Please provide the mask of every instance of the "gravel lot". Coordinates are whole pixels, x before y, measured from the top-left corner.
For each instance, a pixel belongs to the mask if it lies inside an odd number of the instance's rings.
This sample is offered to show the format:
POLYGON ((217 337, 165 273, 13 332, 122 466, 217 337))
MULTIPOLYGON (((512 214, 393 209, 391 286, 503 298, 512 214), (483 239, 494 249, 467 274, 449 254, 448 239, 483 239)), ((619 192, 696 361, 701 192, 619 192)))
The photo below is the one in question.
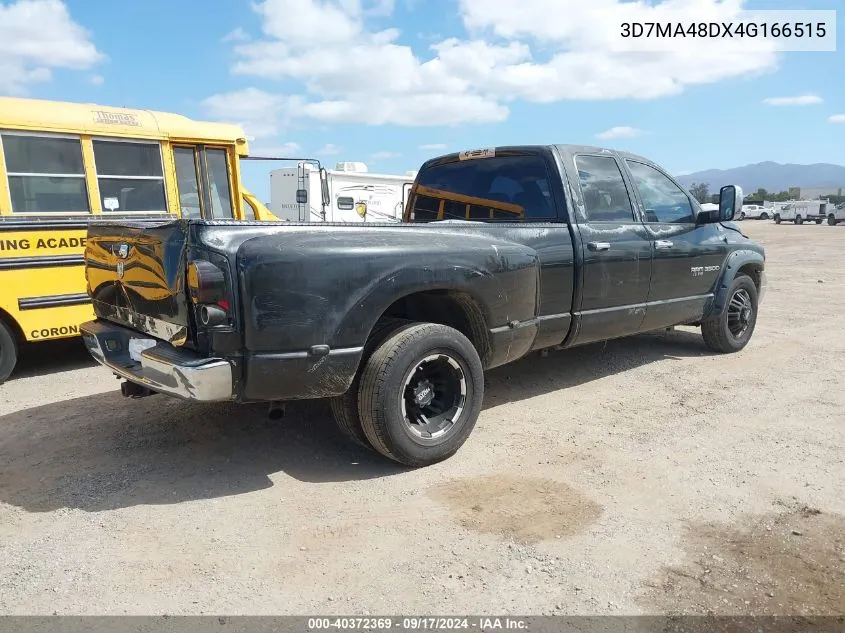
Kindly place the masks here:
POLYGON ((117 380, 89 360, 79 341, 34 347, 16 375, 0 389, 0 612, 15 614, 275 614, 542 613, 597 614, 672 613, 845 614, 845 228, 746 221, 741 226, 767 246, 769 285, 753 340, 743 353, 711 356, 693 328, 642 336, 524 360, 489 372, 485 407, 473 436, 454 459, 426 469, 411 472, 345 442, 334 429, 324 402, 292 404, 283 420, 268 420, 265 408, 186 404, 160 396, 132 401, 119 396, 117 380))

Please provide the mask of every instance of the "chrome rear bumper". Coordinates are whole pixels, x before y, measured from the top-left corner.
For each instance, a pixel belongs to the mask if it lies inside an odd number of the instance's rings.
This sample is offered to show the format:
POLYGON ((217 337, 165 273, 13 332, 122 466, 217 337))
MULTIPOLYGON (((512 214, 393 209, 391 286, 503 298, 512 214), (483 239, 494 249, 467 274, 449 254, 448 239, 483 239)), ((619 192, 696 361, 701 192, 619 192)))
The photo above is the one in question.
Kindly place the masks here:
POLYGON ((203 357, 189 350, 177 348, 165 342, 153 340, 134 330, 122 327, 105 321, 97 320, 84 323, 79 327, 87 349, 95 359, 115 373, 129 381, 154 391, 186 399, 200 401, 223 401, 233 399, 232 364, 224 359, 203 357), (130 355, 130 343, 133 339, 137 341, 148 341, 151 346, 136 355, 137 360, 130 355))

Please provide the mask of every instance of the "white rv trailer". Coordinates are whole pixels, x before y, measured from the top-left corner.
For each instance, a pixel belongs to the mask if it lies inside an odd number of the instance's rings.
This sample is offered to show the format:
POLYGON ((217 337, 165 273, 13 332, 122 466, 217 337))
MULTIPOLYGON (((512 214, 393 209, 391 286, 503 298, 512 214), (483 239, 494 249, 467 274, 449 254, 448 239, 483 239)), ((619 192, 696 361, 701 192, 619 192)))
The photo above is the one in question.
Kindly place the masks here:
POLYGON ((404 175, 396 175, 369 173, 366 164, 359 162, 343 162, 337 164, 335 170, 326 170, 325 175, 328 203, 323 207, 323 186, 318 169, 310 164, 301 163, 295 167, 282 168, 270 172, 270 209, 279 219, 301 222, 401 222, 405 203, 417 172, 409 172, 404 175))
POLYGON ((774 220, 778 225, 783 221, 791 221, 795 224, 802 224, 805 220, 809 221, 813 221, 817 224, 821 224, 827 216, 827 210, 830 203, 826 200, 801 200, 799 201, 790 201, 782 206, 774 212, 774 220))

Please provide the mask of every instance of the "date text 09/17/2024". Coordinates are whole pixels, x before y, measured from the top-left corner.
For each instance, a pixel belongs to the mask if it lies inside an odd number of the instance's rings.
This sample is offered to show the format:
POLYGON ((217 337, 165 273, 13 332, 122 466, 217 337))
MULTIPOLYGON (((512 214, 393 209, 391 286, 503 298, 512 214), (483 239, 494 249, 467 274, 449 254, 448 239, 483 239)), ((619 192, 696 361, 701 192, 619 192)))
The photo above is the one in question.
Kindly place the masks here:
POLYGON ((395 629, 409 631, 472 630, 484 631, 505 630, 524 630, 528 629, 528 623, 522 619, 507 617, 435 617, 415 616, 398 618, 382 617, 321 617, 309 618, 307 625, 309 631, 330 630, 388 630, 395 629))

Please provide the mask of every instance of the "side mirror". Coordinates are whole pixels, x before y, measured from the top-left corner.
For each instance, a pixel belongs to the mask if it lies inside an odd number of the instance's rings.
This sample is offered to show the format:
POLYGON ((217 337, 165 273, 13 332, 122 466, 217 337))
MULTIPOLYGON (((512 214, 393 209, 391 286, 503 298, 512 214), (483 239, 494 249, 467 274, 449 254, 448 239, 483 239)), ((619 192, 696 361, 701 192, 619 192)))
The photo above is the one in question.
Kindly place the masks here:
POLYGON ((307 190, 303 189, 296 189, 296 202, 299 204, 304 204, 308 202, 307 190))
POLYGON ((728 185, 721 188, 720 191, 718 217, 718 221, 731 221, 742 208, 743 200, 743 193, 742 188, 736 185, 728 185))

